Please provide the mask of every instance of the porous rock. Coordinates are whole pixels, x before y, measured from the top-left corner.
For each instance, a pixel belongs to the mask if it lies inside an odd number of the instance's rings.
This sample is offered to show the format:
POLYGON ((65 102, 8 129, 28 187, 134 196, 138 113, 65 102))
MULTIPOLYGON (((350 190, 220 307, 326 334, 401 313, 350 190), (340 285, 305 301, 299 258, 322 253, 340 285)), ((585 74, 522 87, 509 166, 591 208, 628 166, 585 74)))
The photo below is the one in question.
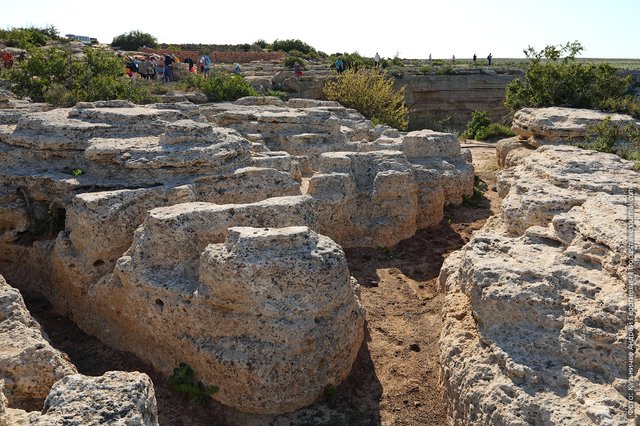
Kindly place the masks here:
POLYGON ((8 401, 8 405, 14 408, 26 407, 41 404, 53 384, 64 376, 76 373, 76 369, 65 354, 53 348, 37 322, 30 315, 18 290, 12 287, 0 275, 0 380, 4 381, 4 394, 8 401))
MULTIPOLYGON (((220 386, 213 398, 242 411, 261 413, 279 413, 291 411, 311 403, 321 395, 326 385, 338 385, 349 372, 363 337, 364 312, 357 298, 357 283, 350 277, 345 256, 340 247, 328 238, 317 234, 305 226, 279 228, 230 227, 222 236, 203 239, 204 244, 193 248, 198 255, 192 256, 190 248, 184 247, 185 257, 160 273, 148 255, 158 251, 140 246, 149 237, 141 232, 129 253, 119 260, 112 278, 94 288, 96 302, 108 294, 113 303, 99 308, 101 318, 109 324, 109 331, 97 334, 117 346, 124 346, 166 373, 181 362, 187 362, 205 384, 220 386), (205 244, 206 240, 219 243, 205 244)), ((154 214, 158 219, 167 214, 159 211, 154 214)), ((203 233, 200 226, 195 233, 203 233)), ((148 220, 144 227, 152 226, 148 220)))
POLYGON ((601 123, 604 119, 609 118, 612 124, 619 125, 623 128, 627 126, 640 126, 640 121, 628 115, 598 111, 587 109, 556 107, 549 107, 545 108, 524 108, 515 113, 512 124, 512 128, 518 135, 529 139, 529 143, 535 147, 547 144, 567 143, 584 140, 585 135, 589 134, 588 128, 601 123))
MULTIPOLYGON (((637 263, 630 266, 626 259, 628 190, 640 190, 640 176, 631 163, 612 155, 563 146, 546 146, 538 149, 515 166, 500 173, 497 181, 504 197, 501 213, 489 221, 464 248, 447 259, 440 274, 440 284, 445 291, 444 326, 440 340, 443 379, 450 401, 449 412, 451 424, 538 424, 542 425, 627 424, 628 345, 640 343, 637 336, 630 343, 627 333, 627 272, 637 277, 639 270, 637 263)), ((638 354, 636 348, 635 380, 640 379, 638 354)), ((636 310, 635 325, 640 320, 636 310)), ((634 402, 636 414, 640 405, 634 402)))

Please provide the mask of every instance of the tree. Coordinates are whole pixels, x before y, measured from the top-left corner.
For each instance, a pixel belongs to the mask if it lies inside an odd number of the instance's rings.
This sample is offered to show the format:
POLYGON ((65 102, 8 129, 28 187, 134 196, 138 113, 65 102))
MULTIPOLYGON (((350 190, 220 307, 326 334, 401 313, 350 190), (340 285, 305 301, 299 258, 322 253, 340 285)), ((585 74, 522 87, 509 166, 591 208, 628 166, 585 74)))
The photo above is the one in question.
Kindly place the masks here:
POLYGON ((623 78, 616 75, 616 69, 608 63, 592 64, 579 63, 574 59, 584 48, 578 41, 557 46, 550 45, 539 51, 530 46, 523 51, 529 60, 524 79, 513 80, 506 88, 505 107, 513 112, 525 107, 543 107, 556 106, 582 108, 615 110, 633 113, 634 107, 626 95, 631 83, 630 77, 623 78))
POLYGON ((150 34, 135 30, 130 32, 119 35, 114 38, 111 44, 112 47, 118 47, 124 50, 130 51, 134 51, 144 46, 154 48, 158 45, 156 38, 150 34))
POLYGON ((363 68, 358 70, 350 69, 341 74, 333 81, 326 83, 324 90, 325 96, 330 100, 336 100, 346 107, 355 109, 375 124, 385 124, 403 131, 408 127, 408 116, 409 110, 404 101, 404 87, 399 90, 393 88, 394 80, 386 75, 380 68, 363 68))

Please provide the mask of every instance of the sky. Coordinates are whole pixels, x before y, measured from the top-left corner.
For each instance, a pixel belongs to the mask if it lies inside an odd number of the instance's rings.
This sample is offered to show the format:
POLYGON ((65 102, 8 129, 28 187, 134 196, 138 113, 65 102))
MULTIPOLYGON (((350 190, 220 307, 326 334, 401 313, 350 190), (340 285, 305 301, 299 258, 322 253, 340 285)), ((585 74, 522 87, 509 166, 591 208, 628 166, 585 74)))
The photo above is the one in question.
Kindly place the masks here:
POLYGON ((162 43, 192 43, 225 44, 251 43, 260 39, 270 42, 276 39, 300 39, 326 53, 355 52, 372 57, 378 51, 381 57, 426 58, 431 54, 433 58, 470 58, 474 53, 483 58, 492 53, 495 58, 524 58, 523 49, 530 45, 539 50, 547 45, 579 40, 585 48, 582 57, 595 58, 640 58, 640 0, 438 0, 347 1, 343 0, 296 1, 288 0, 244 0, 209 2, 171 0, 111 2, 63 0, 0 0, 0 28, 54 25, 62 36, 69 33, 97 38, 102 43, 110 43, 115 36, 134 30, 150 33, 162 43))

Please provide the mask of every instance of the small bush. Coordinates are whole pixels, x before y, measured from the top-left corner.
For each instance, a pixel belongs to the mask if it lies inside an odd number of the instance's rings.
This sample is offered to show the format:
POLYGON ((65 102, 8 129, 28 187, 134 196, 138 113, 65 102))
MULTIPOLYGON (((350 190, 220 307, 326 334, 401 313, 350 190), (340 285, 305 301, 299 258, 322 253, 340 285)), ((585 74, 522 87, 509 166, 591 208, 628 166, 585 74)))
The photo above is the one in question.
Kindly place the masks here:
POLYGON ((309 54, 316 51, 313 47, 298 39, 289 39, 285 40, 276 40, 272 43, 271 47, 273 51, 283 51, 288 53, 293 50, 296 50, 304 54, 309 54))
POLYGON ((265 93, 266 96, 273 96, 278 98, 282 100, 283 101, 287 101, 288 99, 288 94, 285 92, 272 89, 267 89, 265 93))
POLYGON ((233 101, 246 96, 257 96, 259 95, 242 76, 231 74, 219 71, 214 71, 207 77, 190 75, 183 84, 188 88, 195 88, 203 92, 210 102, 233 101))
POLYGON ((172 389, 183 394, 191 396, 197 402, 202 404, 212 395, 220 389, 216 386, 206 386, 200 381, 196 382, 194 372, 188 364, 180 362, 179 367, 175 368, 173 374, 169 377, 168 382, 172 389))
POLYGON ((158 46, 157 39, 153 35, 135 30, 130 32, 121 34, 115 37, 112 41, 111 46, 120 48, 129 51, 134 51, 144 46, 154 48, 158 46))
POLYGON ((623 78, 616 75, 616 69, 608 63, 588 64, 575 62, 575 57, 584 49, 578 41, 560 46, 548 46, 539 52, 529 46, 524 52, 529 59, 524 80, 515 79, 507 85, 504 105, 513 112, 525 107, 545 107, 556 106, 595 109, 608 109, 608 107, 630 107, 629 101, 622 100, 630 87, 631 81, 630 76, 623 78))
POLYGON ((606 117, 602 122, 588 127, 585 141, 577 144, 581 148, 594 150, 607 153, 613 153, 627 159, 633 159, 637 158, 640 151, 640 128, 635 126, 624 126, 619 123, 612 123, 610 117, 606 117))
POLYGON ((333 81, 328 82, 325 86, 324 92, 327 99, 337 101, 346 107, 355 109, 376 124, 385 124, 404 131, 408 126, 408 118, 409 110, 404 101, 404 87, 399 90, 393 88, 394 80, 386 76, 383 71, 378 68, 357 70, 349 69, 341 74, 333 81))
POLYGON ((302 58, 294 56, 286 56, 284 60, 284 65, 289 68, 293 68, 295 64, 295 62, 298 62, 303 70, 306 70, 306 64, 304 60, 302 58))
POLYGON ((44 28, 38 28, 34 27, 24 28, 14 28, 7 30, 0 30, 0 39, 9 47, 16 47, 24 49, 35 46, 44 46, 48 39, 59 39, 59 34, 56 28, 52 26, 44 28))
POLYGON ((28 97, 35 102, 48 102, 57 106, 71 106, 80 101, 89 101, 119 99, 126 99, 136 103, 148 103, 153 102, 157 99, 144 87, 132 85, 128 79, 123 76, 124 65, 121 59, 114 56, 111 52, 93 49, 89 48, 85 49, 85 57, 79 59, 73 56, 69 51, 62 49, 43 49, 35 48, 30 51, 31 57, 20 66, 11 70, 8 78, 13 92, 20 97, 28 97))
POLYGON ((485 112, 474 111, 471 118, 464 131, 460 136, 462 139, 484 140, 497 137, 508 137, 515 136, 515 133, 508 127, 492 122, 485 112))

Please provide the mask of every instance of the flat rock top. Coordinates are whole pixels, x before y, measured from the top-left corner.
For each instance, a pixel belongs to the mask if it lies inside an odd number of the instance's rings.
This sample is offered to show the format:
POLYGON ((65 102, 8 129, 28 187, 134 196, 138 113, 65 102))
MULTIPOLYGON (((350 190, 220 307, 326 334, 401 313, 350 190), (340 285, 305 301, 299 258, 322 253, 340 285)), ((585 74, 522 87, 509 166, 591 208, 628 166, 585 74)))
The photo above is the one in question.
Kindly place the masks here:
POLYGON ((588 127, 602 122, 605 118, 609 117, 612 123, 640 126, 640 122, 629 115, 603 112, 585 109, 554 107, 546 108, 525 108, 515 113, 512 126, 515 132, 522 136, 528 137, 533 136, 541 136, 545 138, 558 138, 562 139, 584 137, 588 127))

